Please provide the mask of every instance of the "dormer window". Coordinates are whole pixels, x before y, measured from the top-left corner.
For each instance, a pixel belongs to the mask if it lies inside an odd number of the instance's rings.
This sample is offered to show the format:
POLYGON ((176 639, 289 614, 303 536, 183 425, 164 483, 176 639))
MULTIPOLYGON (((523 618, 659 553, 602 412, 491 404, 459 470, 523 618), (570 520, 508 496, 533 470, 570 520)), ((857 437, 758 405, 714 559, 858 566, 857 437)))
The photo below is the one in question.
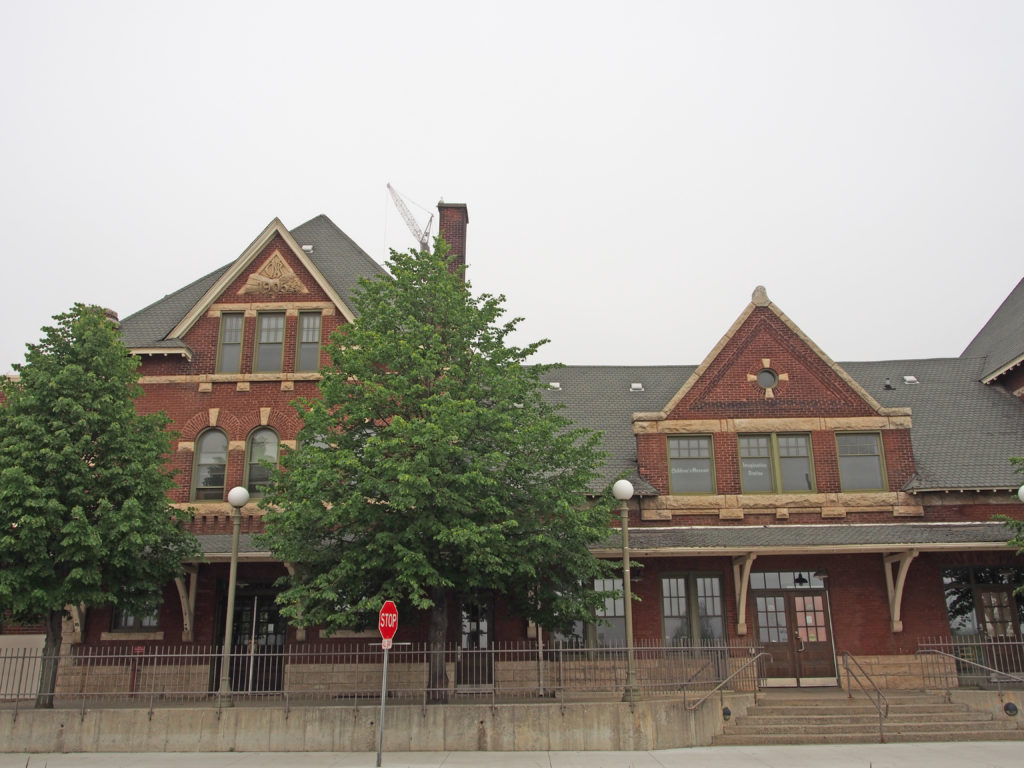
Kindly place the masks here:
POLYGON ((775 492, 795 493, 812 491, 814 487, 809 434, 770 434, 766 435, 745 435, 739 437, 739 443, 741 484, 744 493, 775 492))
POLYGON ((860 491, 885 490, 886 485, 879 433, 844 433, 836 435, 842 491, 860 491))
POLYGON ((712 450, 712 441, 710 436, 682 436, 668 438, 671 493, 682 494, 713 493, 715 489, 712 450))

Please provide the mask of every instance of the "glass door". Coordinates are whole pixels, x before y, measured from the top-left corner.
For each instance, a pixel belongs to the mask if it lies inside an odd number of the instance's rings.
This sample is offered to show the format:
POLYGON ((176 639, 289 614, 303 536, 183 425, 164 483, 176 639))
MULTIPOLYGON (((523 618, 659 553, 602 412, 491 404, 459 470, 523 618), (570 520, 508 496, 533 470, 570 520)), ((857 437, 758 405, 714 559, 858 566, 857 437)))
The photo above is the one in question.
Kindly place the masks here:
POLYGON ((493 686, 493 660, 490 648, 491 642, 491 628, 493 621, 493 600, 489 598, 482 601, 467 602, 463 604, 460 649, 456 671, 456 681, 459 686, 468 687, 493 686))
POLYGON ((759 642, 773 658, 765 663, 766 685, 802 687, 836 685, 837 681, 835 654, 831 634, 831 622, 827 592, 822 577, 810 572, 751 573, 751 592, 754 603, 754 614, 759 642))

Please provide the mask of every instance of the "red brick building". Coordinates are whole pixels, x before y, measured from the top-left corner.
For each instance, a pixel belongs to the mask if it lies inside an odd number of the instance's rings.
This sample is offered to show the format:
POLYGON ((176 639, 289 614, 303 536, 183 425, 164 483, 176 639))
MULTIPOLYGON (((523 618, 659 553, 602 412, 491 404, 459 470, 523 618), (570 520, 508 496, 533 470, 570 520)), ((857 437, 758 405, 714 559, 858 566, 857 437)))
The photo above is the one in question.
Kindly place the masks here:
MULTIPOLYGON (((702 364, 652 367, 571 366, 549 374, 549 394, 580 424, 602 432, 609 456, 603 483, 626 474, 636 490, 628 505, 634 571, 634 636, 639 644, 748 644, 769 650, 768 685, 837 685, 841 653, 848 650, 894 685, 914 684, 904 673, 925 638, 973 633, 1019 640, 1024 629, 1024 609, 1011 587, 1024 581, 1024 563, 1005 545, 1009 533, 992 515, 1024 517, 1009 457, 1024 455, 1024 280, 960 358, 836 364, 759 289, 702 364)), ((172 502, 195 511, 194 528, 206 556, 165 592, 164 605, 154 617, 121 616, 107 608, 77 609, 69 640, 92 644, 218 645, 224 633, 231 520, 226 491, 239 484, 258 494, 262 465, 295 441, 300 426, 290 402, 315 395, 327 337, 338 326, 358 321, 350 300, 360 278, 379 278, 385 271, 328 219, 322 215, 290 230, 276 219, 232 262, 122 320, 124 341, 142 360, 140 410, 168 412, 179 435, 172 460, 180 481, 172 502)), ((348 640, 286 625, 274 605, 275 581, 288 569, 253 542, 262 517, 254 499, 244 510, 234 635, 265 646, 348 640)), ((452 643, 475 647, 536 637, 534 628, 500 610, 477 605, 450 620, 452 643)), ((608 602, 602 623, 576 627, 572 637, 547 635, 542 640, 617 645, 624 641, 623 600, 608 602)), ((465 260, 467 207, 441 203, 441 230, 465 260)), ((618 532, 612 531, 600 557, 620 558, 618 532)), ((425 627, 403 626, 403 639, 425 640, 425 627)))

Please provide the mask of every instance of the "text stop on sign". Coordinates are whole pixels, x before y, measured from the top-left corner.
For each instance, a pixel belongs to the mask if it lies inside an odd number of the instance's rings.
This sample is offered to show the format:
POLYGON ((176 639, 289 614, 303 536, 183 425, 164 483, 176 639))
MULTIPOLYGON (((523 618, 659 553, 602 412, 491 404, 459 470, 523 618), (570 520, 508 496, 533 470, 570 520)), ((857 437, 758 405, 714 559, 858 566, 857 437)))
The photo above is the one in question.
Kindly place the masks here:
POLYGON ((393 638, 397 630, 398 620, 398 613, 394 602, 390 600, 386 600, 379 613, 379 630, 381 635, 384 640, 389 641, 393 638))

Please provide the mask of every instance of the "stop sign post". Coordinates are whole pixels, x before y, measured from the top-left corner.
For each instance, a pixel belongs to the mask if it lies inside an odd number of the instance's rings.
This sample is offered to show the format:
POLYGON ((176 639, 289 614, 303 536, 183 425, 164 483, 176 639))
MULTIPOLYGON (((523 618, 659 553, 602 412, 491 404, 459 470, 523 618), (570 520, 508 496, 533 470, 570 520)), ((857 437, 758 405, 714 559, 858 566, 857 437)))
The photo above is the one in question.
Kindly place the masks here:
POLYGON ((388 658, 388 652, 392 645, 392 640, 397 631, 398 619, 398 612, 395 603, 391 600, 386 600, 379 613, 378 627, 382 638, 382 648, 384 652, 384 659, 382 675, 381 706, 379 725, 378 748, 376 766, 380 768, 383 742, 383 733, 387 686, 388 658))

